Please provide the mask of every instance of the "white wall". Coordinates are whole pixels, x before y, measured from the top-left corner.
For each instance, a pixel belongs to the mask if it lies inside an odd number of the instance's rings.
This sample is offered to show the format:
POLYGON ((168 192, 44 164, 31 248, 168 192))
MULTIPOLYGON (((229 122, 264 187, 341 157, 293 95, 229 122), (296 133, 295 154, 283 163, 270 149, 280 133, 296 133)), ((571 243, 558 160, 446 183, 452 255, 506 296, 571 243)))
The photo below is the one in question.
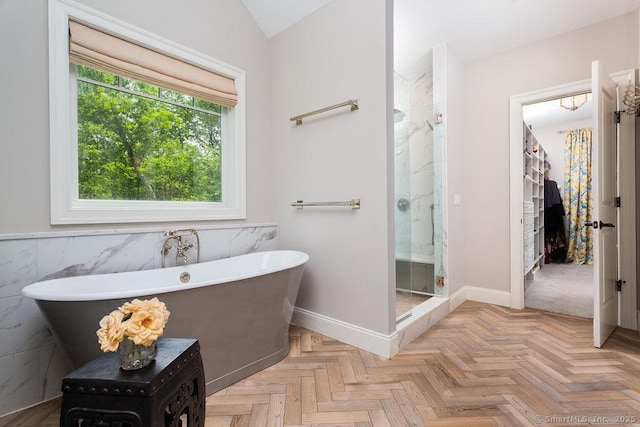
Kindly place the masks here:
MULTIPOLYGON (((67 226, 51 227, 49 217, 48 59, 47 0, 5 0, 0 3, 0 56, 5 59, 0 70, 3 98, 0 108, 0 141, 3 151, 0 161, 0 195, 3 205, 0 215, 0 233, 33 232, 79 228, 67 226)), ((240 0, 220 0, 213 2, 197 0, 185 0, 177 7, 174 1, 80 0, 83 4, 210 56, 245 70, 247 78, 247 222, 274 221, 270 194, 273 187, 273 172, 269 136, 269 72, 268 41, 240 0)), ((99 225, 81 228, 106 228, 99 225)))
POLYGON ((271 40, 272 112, 272 134, 275 152, 276 188, 275 194, 279 242, 283 247, 304 249, 310 256, 296 306, 327 318, 336 324, 341 322, 381 334, 388 334, 395 329, 395 317, 391 305, 394 279, 393 254, 393 173, 392 134, 393 72, 388 44, 392 36, 389 26, 392 21, 391 1, 386 0, 335 0, 271 40), (360 110, 352 112, 345 108, 308 118, 299 127, 290 121, 289 117, 352 99, 359 99, 360 110), (298 199, 313 201, 338 201, 361 198, 361 210, 345 208, 306 208, 299 211, 289 204, 298 199))
POLYGON ((467 284, 500 291, 510 291, 509 270, 509 96, 590 78, 591 62, 597 59, 603 62, 610 72, 636 68, 638 63, 638 18, 635 12, 605 22, 466 64, 467 136, 469 143, 465 152, 465 221, 467 233, 465 260, 467 284))
POLYGON ((46 228, 49 220, 49 160, 48 137, 48 68, 47 5, 45 0, 26 2, 18 0, 0 1, 0 55, 3 59, 0 69, 0 81, 2 85, 3 100, 0 104, 0 144, 2 151, 0 158, 0 198, 3 202, 0 211, 0 232, 34 231, 46 228))

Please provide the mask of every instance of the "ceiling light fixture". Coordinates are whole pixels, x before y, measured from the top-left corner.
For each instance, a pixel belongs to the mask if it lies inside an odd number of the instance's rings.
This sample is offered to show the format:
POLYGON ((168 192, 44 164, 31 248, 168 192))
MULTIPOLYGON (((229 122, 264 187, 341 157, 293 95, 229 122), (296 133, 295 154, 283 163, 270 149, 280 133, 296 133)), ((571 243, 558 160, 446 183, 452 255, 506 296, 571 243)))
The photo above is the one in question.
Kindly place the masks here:
POLYGON ((591 99, 591 93, 584 93, 586 94, 581 94, 563 98, 562 97, 559 101, 561 107, 571 111, 575 111, 591 99))

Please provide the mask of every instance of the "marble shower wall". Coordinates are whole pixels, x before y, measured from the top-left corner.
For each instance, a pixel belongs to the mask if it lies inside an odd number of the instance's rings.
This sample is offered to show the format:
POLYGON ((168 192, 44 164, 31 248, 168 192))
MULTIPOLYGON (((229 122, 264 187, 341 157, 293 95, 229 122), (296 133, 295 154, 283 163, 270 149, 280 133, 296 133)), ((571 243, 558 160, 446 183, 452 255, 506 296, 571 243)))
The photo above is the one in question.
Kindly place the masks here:
POLYGON ((435 226, 434 233, 435 237, 434 266, 436 276, 444 279, 444 287, 436 286, 435 291, 436 295, 443 296, 447 295, 446 285, 448 278, 448 214, 447 191, 448 186, 447 125, 447 102, 446 77, 447 73, 446 66, 446 44, 435 46, 433 53, 433 110, 435 115, 442 114, 441 123, 435 123, 433 139, 435 157, 434 168, 435 184, 433 197, 435 208, 434 222, 435 226))
POLYGON ((409 81, 396 72, 394 75, 394 193, 395 213, 394 217, 395 235, 395 251, 397 259, 411 261, 411 212, 410 208, 411 194, 411 160, 409 138, 409 120, 408 113, 410 106, 409 81))
POLYGON ((434 263, 434 159, 433 88, 433 71, 426 71, 405 79, 396 73, 395 80, 395 106, 404 113, 403 119, 395 123, 394 130, 395 147, 396 221, 396 256, 401 259, 424 263, 434 263), (398 200, 405 197, 409 202, 409 209, 403 211, 399 209, 398 200))
POLYGON ((447 233, 449 226, 449 212, 447 194, 448 183, 447 128, 447 92, 446 83, 447 69, 446 65, 447 55, 447 47, 444 43, 433 48, 433 115, 441 115, 439 120, 434 124, 433 142, 434 150, 434 171, 435 181, 433 199, 435 207, 434 221, 435 225, 434 235, 435 247, 433 260, 436 277, 444 278, 444 287, 436 285, 435 294, 439 296, 444 296, 448 294, 447 288, 449 259, 449 239, 447 233))
MULTIPOLYGON (((164 241, 163 230, 154 229, 134 232, 97 232, 75 233, 66 236, 58 233, 35 235, 10 235, 0 236, 0 416, 26 407, 59 395, 62 378, 73 369, 65 354, 61 351, 34 301, 21 295, 22 288, 37 281, 60 277, 153 269, 161 267, 160 250, 164 241)), ((197 228, 201 244, 200 261, 207 261, 254 252, 277 249, 276 225, 259 225, 246 227, 226 228, 197 228)), ((175 261, 167 259, 167 265, 175 265, 175 261)))
POLYGON ((412 232, 412 257, 414 261, 425 263, 433 263, 434 259, 434 155, 433 90, 433 72, 427 71, 410 79, 410 87, 411 101, 409 114, 411 123, 409 140, 411 155, 411 210, 412 232))

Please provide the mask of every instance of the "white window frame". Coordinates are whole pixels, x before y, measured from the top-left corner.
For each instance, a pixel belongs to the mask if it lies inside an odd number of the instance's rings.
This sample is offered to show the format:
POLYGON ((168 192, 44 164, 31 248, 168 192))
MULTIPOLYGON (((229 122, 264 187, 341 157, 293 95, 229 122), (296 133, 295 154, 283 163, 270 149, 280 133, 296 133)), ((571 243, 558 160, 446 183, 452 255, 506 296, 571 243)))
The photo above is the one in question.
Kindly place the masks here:
POLYGON ((214 220, 246 219, 245 86, 245 72, 200 53, 69 0, 49 0, 49 71, 51 224, 139 223, 166 221, 214 220), (222 147, 222 202, 127 201, 123 200, 94 200, 78 199, 77 117, 76 80, 69 61, 68 24, 69 18, 173 57, 234 79, 238 95, 238 104, 233 108, 224 108, 222 123, 223 136, 222 147))

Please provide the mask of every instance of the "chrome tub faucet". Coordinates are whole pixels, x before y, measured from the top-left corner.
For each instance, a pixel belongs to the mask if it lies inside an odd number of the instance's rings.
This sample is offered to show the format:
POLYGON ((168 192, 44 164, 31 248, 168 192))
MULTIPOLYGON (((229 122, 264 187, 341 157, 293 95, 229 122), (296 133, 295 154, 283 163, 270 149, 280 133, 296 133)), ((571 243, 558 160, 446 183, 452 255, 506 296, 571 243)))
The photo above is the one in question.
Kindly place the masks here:
POLYGON ((199 234, 193 229, 179 229, 165 232, 164 235, 166 238, 161 250, 162 266, 164 269, 165 265, 165 256, 169 254, 172 250, 175 250, 176 256, 176 264, 178 264, 178 260, 182 260, 182 264, 186 264, 190 261, 186 253, 195 248, 196 252, 196 263, 199 263, 200 249, 199 234), (188 236, 195 236, 195 243, 187 239, 188 236))

